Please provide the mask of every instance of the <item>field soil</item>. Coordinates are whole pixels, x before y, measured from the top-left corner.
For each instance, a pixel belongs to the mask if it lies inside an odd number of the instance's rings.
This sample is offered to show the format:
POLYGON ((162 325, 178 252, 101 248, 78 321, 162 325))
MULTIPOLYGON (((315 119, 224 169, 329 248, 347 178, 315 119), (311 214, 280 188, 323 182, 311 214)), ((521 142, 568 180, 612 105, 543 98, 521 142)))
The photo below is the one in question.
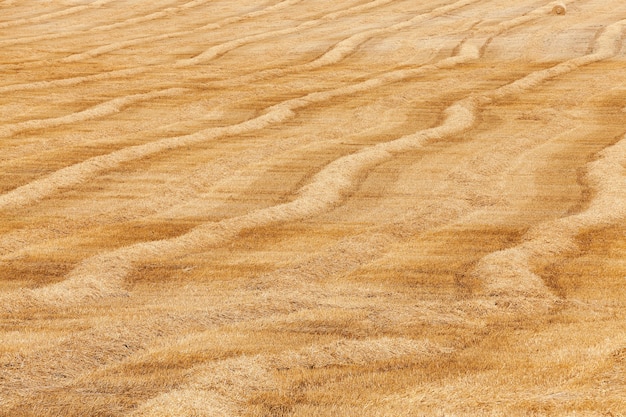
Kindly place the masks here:
POLYGON ((22 0, 3 0, 0 7, 0 416, 355 416, 626 416, 626 2, 617 0, 423 0, 22 0))

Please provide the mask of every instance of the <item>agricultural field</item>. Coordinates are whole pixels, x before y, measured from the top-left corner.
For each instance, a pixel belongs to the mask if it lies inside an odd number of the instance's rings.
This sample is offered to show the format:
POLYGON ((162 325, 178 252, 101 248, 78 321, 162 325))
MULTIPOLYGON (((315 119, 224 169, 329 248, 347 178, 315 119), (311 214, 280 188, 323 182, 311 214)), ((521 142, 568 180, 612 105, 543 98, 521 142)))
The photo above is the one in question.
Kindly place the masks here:
POLYGON ((0 0, 0 416, 207 416, 380 417, 423 416, 626 416, 626 2, 618 0, 181 0, 0 0))

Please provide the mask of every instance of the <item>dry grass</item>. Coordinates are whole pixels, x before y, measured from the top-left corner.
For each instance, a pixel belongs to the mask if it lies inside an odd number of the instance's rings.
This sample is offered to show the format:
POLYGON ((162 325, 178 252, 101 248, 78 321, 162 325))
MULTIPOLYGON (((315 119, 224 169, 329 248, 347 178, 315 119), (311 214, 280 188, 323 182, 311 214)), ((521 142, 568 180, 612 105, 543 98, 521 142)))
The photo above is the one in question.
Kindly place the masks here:
POLYGON ((0 2, 0 63, 3 73, 0 92, 0 416, 476 416, 618 416, 626 412, 626 291, 626 200, 626 86, 625 58, 626 6, 617 1, 577 0, 558 2, 351 0, 275 0, 126 2, 103 0, 92 2, 0 2))

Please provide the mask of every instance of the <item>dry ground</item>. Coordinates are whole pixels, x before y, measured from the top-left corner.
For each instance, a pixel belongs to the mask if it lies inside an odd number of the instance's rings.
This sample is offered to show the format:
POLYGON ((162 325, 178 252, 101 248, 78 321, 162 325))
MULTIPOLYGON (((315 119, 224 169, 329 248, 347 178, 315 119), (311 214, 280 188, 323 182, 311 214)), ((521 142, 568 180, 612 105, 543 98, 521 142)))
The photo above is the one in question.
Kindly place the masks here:
POLYGON ((626 3, 619 0, 568 0, 565 15, 545 0, 96 0, 1 1, 0 9, 0 415, 13 416, 626 416, 626 3))

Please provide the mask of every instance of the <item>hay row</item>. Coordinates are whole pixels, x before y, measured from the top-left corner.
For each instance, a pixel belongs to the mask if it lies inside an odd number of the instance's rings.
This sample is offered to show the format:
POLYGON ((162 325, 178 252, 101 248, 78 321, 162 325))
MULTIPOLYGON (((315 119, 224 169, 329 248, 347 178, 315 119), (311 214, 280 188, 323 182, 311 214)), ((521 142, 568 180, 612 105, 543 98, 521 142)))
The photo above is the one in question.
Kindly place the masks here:
POLYGON ((296 351, 270 355, 244 356, 221 361, 196 369, 191 379, 185 386, 160 395, 147 401, 130 415, 137 416, 160 416, 183 415, 206 416, 231 416, 240 415, 242 404, 253 395, 268 391, 279 390, 279 383, 276 377, 277 371, 291 369, 306 369, 345 366, 361 366, 408 356, 426 357, 450 351, 426 341, 417 341, 409 339, 384 337, 386 338, 363 340, 340 340, 326 345, 312 346, 296 351))
MULTIPOLYGON (((502 22, 497 25, 502 30, 506 30, 512 28, 521 24, 526 23, 538 17, 547 16, 554 8, 561 4, 566 4, 575 3, 577 0, 570 0, 566 2, 556 1, 551 2, 532 11, 524 15, 517 18, 502 22)), ((480 29, 479 32, 489 31, 492 30, 488 28, 486 29, 480 29)))
MULTIPOLYGON (((86 31, 108 31, 121 28, 127 26, 167 17, 177 13, 177 12, 186 10, 200 6, 210 2, 212 0, 191 0, 179 6, 173 7, 168 7, 160 11, 154 12, 147 15, 131 18, 118 22, 91 28, 86 31)), ((66 36, 72 36, 76 33, 71 32, 66 36)))
POLYGON ((415 16, 408 20, 385 27, 365 30, 340 41, 333 46, 321 56, 309 62, 278 69, 267 69, 244 75, 236 78, 212 82, 211 85, 218 88, 225 88, 236 84, 240 85, 282 76, 303 71, 308 71, 339 63, 342 60, 354 53, 364 43, 380 35, 393 33, 408 28, 426 20, 437 17, 476 2, 476 0, 461 0, 450 5, 440 7, 428 12, 415 16))
POLYGON ((234 186, 250 185, 256 178, 250 175, 250 170, 258 173, 267 159, 273 157, 278 153, 285 151, 292 145, 297 145, 309 139, 294 137, 289 140, 274 142, 269 145, 263 142, 249 147, 243 152, 203 164, 193 171, 185 173, 186 181, 177 181, 176 187, 167 187, 167 192, 153 195, 139 201, 129 201, 113 210, 109 207, 101 206, 93 214, 84 212, 85 216, 73 217, 71 221, 60 219, 47 223, 45 227, 34 229, 28 227, 15 229, 0 236, 0 263, 21 258, 32 250, 38 250, 40 244, 46 245, 48 241, 92 225, 94 216, 98 219, 97 223, 101 226, 127 221, 142 219, 148 221, 162 222, 163 219, 186 218, 188 213, 192 216, 201 210, 206 211, 218 206, 221 202, 212 200, 206 194, 230 189, 234 186))
MULTIPOLYGON (((168 257, 178 253, 187 253, 190 249, 201 250, 222 244, 247 229, 300 219, 318 214, 341 202, 347 192, 354 188, 356 176, 392 157, 394 153, 408 151, 422 146, 427 142, 457 134, 472 127, 475 120, 477 98, 471 96, 452 105, 445 111, 446 119, 442 125, 375 146, 337 160, 318 173, 310 184, 302 189, 298 198, 291 202, 252 212, 246 215, 196 227, 186 234, 169 240, 141 243, 87 259, 61 282, 47 287, 7 295, 5 310, 12 311, 31 305, 54 306, 84 302, 90 299, 119 295, 122 282, 132 267, 132 262, 150 256, 168 257)), ((273 122, 285 120, 293 115, 293 110, 303 107, 313 102, 323 102, 333 97, 365 90, 390 82, 397 81, 413 76, 426 68, 445 68, 479 57, 479 52, 475 46, 466 43, 461 48, 458 55, 441 61, 437 64, 412 70, 396 71, 352 86, 344 87, 327 92, 313 93, 301 98, 293 99, 271 107, 265 115, 231 127, 216 129, 236 134, 260 128, 273 122)), ((98 161, 87 164, 83 163, 66 168, 72 175, 59 174, 62 170, 54 174, 55 186, 83 179, 93 172, 104 169, 101 160, 115 155, 114 163, 119 164, 133 148, 127 148, 117 152, 87 161, 98 161)), ((28 188, 35 184, 40 197, 46 190, 50 177, 29 184, 14 191, 28 191, 21 196, 21 202, 33 197, 28 188)), ((146 155, 155 149, 166 149, 172 138, 155 143, 136 147, 138 152, 146 155)), ((187 137, 172 139, 188 144, 204 139, 198 133, 187 137)), ((14 197, 6 205, 20 197, 14 197)), ((10 196, 12 192, 2 197, 10 196)))
POLYGON ((391 34, 410 27, 430 19, 441 16, 466 6, 477 2, 477 0, 461 0, 454 3, 436 8, 430 12, 421 14, 399 23, 386 27, 367 30, 353 35, 346 39, 342 40, 321 56, 313 61, 301 66, 302 70, 312 69, 316 69, 321 67, 338 63, 346 57, 356 51, 358 47, 367 41, 377 36, 391 34))
MULTIPOLYGON (((275 413, 317 415, 479 415, 487 409, 497 415, 514 415, 536 410, 621 411, 624 352, 620 328, 619 260, 593 246, 583 270, 558 269, 555 280, 565 278, 588 302, 573 301, 552 320, 554 311, 534 308, 528 316, 496 307, 508 294, 486 297, 475 293, 477 281, 461 276, 488 252, 516 245, 524 225, 568 209, 576 178, 544 178, 547 171, 563 173, 585 165, 585 155, 599 147, 592 137, 616 138, 623 92, 609 89, 623 78, 616 60, 596 64, 481 108, 492 90, 538 68, 585 53, 595 28, 618 18, 594 1, 565 19, 547 16, 502 36, 485 52, 483 27, 500 25, 489 17, 532 9, 530 0, 500 12, 485 3, 459 10, 463 17, 454 16, 411 29, 411 39, 448 29, 427 42, 431 53, 442 57, 463 36, 473 35, 452 53, 482 58, 452 71, 431 72, 394 87, 320 104, 291 123, 244 135, 249 139, 199 145, 186 152, 160 153, 146 171, 131 163, 81 186, 32 208, 3 213, 10 219, 22 213, 34 222, 7 224, 5 228, 32 242, 41 231, 67 236, 27 247, 28 255, 2 267, 6 280, 0 299, 0 315, 9 325, 21 321, 23 325, 6 328, 0 364, 0 405, 6 414, 91 415, 263 415, 275 413), (206 247, 201 234, 187 246, 158 242, 131 252, 102 253, 118 246, 130 218, 135 240, 148 238, 153 233, 172 235, 187 220, 226 218, 287 199, 320 199, 311 217, 282 225, 277 212, 269 227, 230 223, 245 234, 214 228, 207 233, 224 234, 206 247), (459 123, 466 113, 472 130, 433 143, 423 138, 364 154, 368 146, 450 122, 441 110, 467 94, 472 96, 456 103, 459 123), (22 282, 37 286, 37 274, 55 274, 77 256, 64 256, 72 248, 103 255, 91 265, 81 264, 71 285, 53 287, 55 292, 11 291, 22 282), (524 50, 539 58, 501 67, 504 58, 524 50), (522 45, 546 36, 554 41, 530 51, 522 45), (425 332, 438 335, 421 353, 417 346, 425 332), (424 106, 423 113, 410 104, 423 99, 443 106, 424 106), (350 151, 358 154, 345 160, 347 173, 335 159, 350 151), (598 270, 600 286, 584 278, 598 270), (463 349, 450 357, 443 345, 463 349), (566 92, 583 82, 584 88, 572 96, 566 92), (534 196, 545 197, 548 206, 537 205, 534 196), (574 142, 568 139, 567 129, 577 129, 574 142), (176 212, 177 203, 194 203, 176 212)), ((591 196, 600 188, 593 178, 591 166, 602 165, 596 177, 615 176, 605 203, 623 206, 624 153, 608 147, 597 154, 602 164, 587 164, 591 196), (616 154, 606 170, 609 154, 616 154)), ((246 89, 212 107, 210 101, 189 103, 189 125, 202 122, 202 108, 211 107, 206 120, 215 121, 246 89)), ((324 89, 343 85, 360 70, 347 63, 325 70, 324 89)), ((358 61, 386 67, 378 48, 393 61, 411 46, 390 53, 383 42, 358 53, 358 61)), ((296 73, 266 99, 283 101, 290 88, 322 89, 296 73)), ((552 245, 562 224, 552 233, 538 228, 525 240, 542 239, 552 245)), ((554 252, 528 259, 533 271, 541 271, 554 252)), ((160 111, 141 122, 149 132, 158 127, 160 111)), ((374 11, 358 18, 371 28, 378 24, 374 11)), ((536 289, 540 302, 553 308, 551 295, 541 296, 542 284, 536 289)), ((329 46, 333 31, 310 41, 329 46)), ((148 72, 150 84, 168 74, 148 72)), ((52 139, 50 144, 73 143, 71 138, 52 139)), ((621 240, 610 231, 599 237, 621 240)), ((140 66, 152 56, 134 58, 140 66)), ((236 109, 254 110, 243 102, 236 109)), ((290 42, 272 39, 285 48, 290 42)), ((353 34, 345 24, 337 29, 353 34)), ((455 65, 453 58, 438 65, 455 65)), ((606 225, 624 221, 608 218, 606 225)), ((306 8, 307 16, 319 7, 306 8)))
MULTIPOLYGON (((624 144, 621 143, 603 152, 604 157, 590 166, 589 179, 597 193, 592 202, 590 208, 583 213, 541 225, 527 235, 527 241, 515 247, 490 254, 481 260, 473 273, 483 281, 488 294, 502 297, 507 296, 517 297, 522 296, 551 299, 555 297, 548 289, 541 278, 533 272, 533 264, 539 260, 557 256, 575 250, 576 246, 575 238, 583 228, 597 227, 602 224, 609 223, 624 216, 624 200, 619 193, 625 191, 623 183, 620 179, 623 169, 619 164, 619 157, 623 155, 624 144)), ((483 102, 522 92, 554 77, 568 73, 582 66, 610 58, 621 50, 620 41, 626 20, 621 20, 605 28, 598 38, 591 54, 573 59, 545 70, 538 71, 522 79, 496 90, 492 96, 486 98, 483 102)))
POLYGON ((105 155, 94 157, 80 163, 63 168, 46 177, 31 182, 0 196, 0 209, 8 209, 24 206, 35 202, 62 188, 67 188, 87 180, 104 171, 118 167, 123 163, 143 158, 164 151, 225 136, 238 134, 263 128, 272 124, 281 122, 292 116, 288 111, 276 110, 251 120, 232 126, 206 129, 202 131, 187 135, 169 138, 146 144, 129 147, 105 155))
POLYGON ((428 65, 411 70, 394 71, 363 82, 323 92, 311 93, 299 98, 288 100, 268 108, 263 115, 231 126, 207 129, 187 135, 168 138, 146 144, 129 147, 108 154, 95 157, 57 171, 50 175, 17 188, 0 196, 0 209, 10 209, 33 203, 62 188, 66 188, 87 180, 105 170, 113 169, 124 163, 143 158, 160 152, 232 135, 236 135, 262 129, 274 124, 281 123, 295 116, 294 111, 316 103, 324 102, 336 97, 367 91, 387 84, 401 81, 429 71, 450 67, 469 60, 478 58, 478 50, 466 47, 461 49, 458 56, 444 59, 438 64, 428 65))
POLYGON ((571 59, 565 62, 544 70, 537 71, 512 83, 499 88, 489 95, 481 98, 481 104, 487 104, 493 101, 498 100, 511 95, 518 94, 524 91, 535 87, 547 80, 566 74, 584 66, 610 58, 616 55, 621 48, 621 39, 626 20, 621 20, 611 25, 606 27, 596 41, 592 53, 587 55, 571 59))
POLYGON ((525 241, 514 247, 487 255, 479 263, 474 272, 484 283, 488 295, 500 297, 520 297, 555 298, 545 287, 542 278, 532 271, 538 263, 578 250, 576 239, 580 233, 592 228, 608 227, 626 219, 626 178, 623 165, 626 160, 626 136, 621 141, 599 153, 601 158, 589 165, 587 178, 595 194, 587 209, 580 213, 542 224, 530 230, 525 237, 525 241))
POLYGON ((35 119, 11 124, 7 124, 0 126, 0 137, 8 137, 28 131, 42 129, 47 129, 104 117, 114 114, 120 111, 124 108, 134 104, 159 98, 176 96, 184 94, 187 90, 182 88, 170 88, 167 89, 145 93, 130 95, 113 99, 99 104, 84 110, 58 117, 45 119, 35 119))
MULTIPOLYGON (((371 29, 354 35, 338 43, 323 55, 310 63, 297 66, 286 71, 291 72, 299 70, 309 70, 336 63, 355 51, 357 47, 373 37, 395 32, 432 18, 443 15, 457 9, 476 2, 478 0, 462 0, 453 4, 437 8, 430 12, 418 15, 406 21, 384 28, 371 29)), ((134 39, 102 46, 83 53, 70 55, 60 61, 64 62, 73 62, 97 56, 115 50, 141 44, 174 38, 208 30, 220 28, 227 24, 231 24, 247 18, 254 17, 298 3, 303 0, 286 0, 263 10, 250 13, 246 15, 230 18, 217 24, 208 24, 196 29, 134 39)), ((279 31, 273 31, 228 42, 214 47, 215 54, 209 58, 209 53, 202 62, 206 62, 235 48, 253 41, 263 40, 267 37, 272 37, 271 33, 278 32, 274 35, 280 35, 279 31)), ((336 19, 338 11, 320 19, 336 19)), ((296 28, 309 28, 308 21, 296 28)), ((363 8, 363 4, 354 8, 363 8)), ((288 28, 289 34, 294 28, 288 28)), ((271 75, 275 76, 276 69, 271 75)))
MULTIPOLYGON (((91 321, 88 327, 75 329, 72 333, 61 336, 53 336, 40 345, 30 346, 27 351, 12 352, 7 355, 6 350, 0 357, 0 365, 3 369, 0 385, 1 398, 0 405, 4 411, 11 408, 7 403, 34 396, 51 389, 67 389, 72 385, 79 384, 90 373, 127 360, 135 355, 142 356, 142 351, 153 342, 164 337, 176 340, 176 335, 194 331, 202 320, 177 316, 164 317, 146 312, 142 312, 129 322, 108 321, 104 318, 91 321), (62 379, 57 378, 59 374, 65 375, 62 379), (20 366, 12 366, 18 362, 20 366)), ((2 343, 7 340, 3 334, 2 343)))
POLYGON ((120 22, 93 27, 89 29, 62 32, 11 39, 0 40, 0 46, 8 46, 22 44, 26 44, 34 42, 58 39, 90 33, 90 32, 109 31, 136 24, 167 17, 176 12, 194 7, 208 2, 211 0, 194 0, 177 7, 169 7, 157 12, 154 12, 144 16, 135 17, 124 20, 120 22))
POLYGON ((67 9, 28 18, 17 19, 5 22, 0 22, 0 29, 3 29, 23 25, 48 21, 56 18, 78 13, 84 10, 96 7, 100 7, 115 0, 97 0, 87 4, 71 7, 67 9))
MULTIPOLYGON (((100 366, 123 366, 146 355, 138 350, 151 340, 169 338, 176 346, 180 341, 177 336, 185 329, 197 329, 199 325, 213 327, 254 322, 259 326, 265 326, 269 321, 275 325, 278 319, 287 325, 297 318, 322 308, 322 311, 342 309, 348 304, 353 309, 361 309, 370 315, 379 310, 397 310, 398 306, 393 303, 374 303, 387 295, 379 291, 345 286, 322 287, 317 285, 316 281, 331 274, 347 274, 362 264, 370 261, 386 248, 390 241, 388 236, 375 234, 345 239, 320 254, 304 260, 291 267, 275 271, 247 282, 237 297, 224 299, 222 294, 214 294, 205 298, 200 311, 188 312, 189 318, 173 317, 152 317, 148 313, 130 327, 104 322, 95 327, 60 340, 19 358, 24 365, 7 369, 0 387, 7 385, 13 387, 12 394, 17 395, 16 388, 35 385, 44 389, 60 386, 54 376, 61 372, 74 380, 100 366), (53 364, 42 368, 41 362, 53 364)), ((184 343, 203 344, 204 332, 197 336, 186 339, 184 343)), ((400 325, 401 319, 390 311, 386 314, 394 318, 393 325, 400 325)), ((419 313, 414 312, 410 316, 422 315, 425 308, 421 305, 419 313)), ((164 344, 161 352, 171 349, 171 344, 164 344)), ((31 386, 28 395, 35 395, 31 386)), ((63 380, 61 384, 67 384, 70 380, 63 380)))
MULTIPOLYGON (((266 8, 248 13, 227 18, 215 23, 210 23, 194 29, 163 34, 143 37, 124 41, 116 42, 98 47, 81 53, 73 54, 60 60, 65 63, 78 61, 95 57, 113 51, 129 47, 168 39, 172 39, 197 33, 203 33, 207 31, 217 29, 248 19, 262 16, 285 8, 301 2, 303 0, 283 0, 266 8)), ((170 13, 162 12, 166 16, 170 13)))
POLYGON ((174 63, 174 67, 183 67, 205 63, 214 59, 241 46, 251 43, 302 32, 300 31, 323 25, 325 23, 356 13, 382 6, 394 0, 372 0, 367 3, 330 13, 317 19, 305 22, 293 27, 265 32, 247 36, 220 44, 209 48, 203 52, 191 58, 178 60, 174 63))
MULTIPOLYGON (((11 92, 71 86, 93 81, 101 81, 116 78, 121 78, 128 77, 140 74, 152 69, 164 67, 163 65, 151 67, 139 67, 113 71, 86 76, 75 77, 50 81, 43 81, 10 85, 0 87, 0 93, 7 93, 11 92)), ((322 56, 309 63, 295 66, 285 69, 275 69, 267 70, 245 76, 239 77, 236 81, 244 83, 280 76, 300 70, 315 69, 326 65, 333 64, 338 62, 338 54, 346 56, 351 52, 344 46, 338 46, 338 44, 322 56)), ((372 38, 364 35, 371 32, 373 37, 379 29, 375 29, 359 33, 354 36, 362 36, 363 41, 372 38)), ((464 6, 467 0, 461 0, 458 6, 452 5, 443 7, 449 11, 464 6)), ((436 9, 426 14, 435 13, 437 15, 441 14, 441 10, 436 9)), ((269 7, 276 8, 287 1, 284 1, 269 7)), ((224 22, 216 24, 209 24, 220 27, 226 24, 224 22)), ((357 42, 353 41, 351 43, 354 48, 358 47, 357 42)), ((264 10, 253 12, 250 14, 258 14, 264 11, 264 10)), ((169 38, 172 34, 166 34, 163 38, 169 38)), ((220 86, 219 82, 212 83, 215 86, 220 86)), ((421 15, 412 19, 421 19, 421 15)), ((107 48, 110 46, 106 45, 101 48, 107 48)), ((4 44, 0 40, 0 45, 4 44)), ((128 42, 133 42, 136 40, 132 40, 128 42)), ((139 39, 143 42, 143 38, 139 39)))
MULTIPOLYGON (((19 207, 39 200, 61 188, 69 187, 85 180, 106 169, 113 169, 121 164, 166 150, 189 145, 229 135, 234 135, 264 128, 273 123, 283 122, 295 115, 294 111, 312 104, 326 101, 339 96, 358 93, 382 86, 386 84, 398 82, 431 71, 451 67, 480 57, 479 49, 466 41, 456 56, 444 59, 437 63, 423 66, 414 69, 393 71, 360 83, 323 92, 313 93, 275 105, 267 109, 265 115, 228 127, 206 129, 192 134, 164 139, 156 142, 127 148, 105 155, 93 158, 60 170, 47 177, 32 182, 0 196, 0 209, 5 209, 19 207)), ((497 35, 502 32, 503 28, 496 28, 492 31, 497 35)))
POLYGON ((45 81, 38 81, 8 85, 0 87, 0 94, 4 94, 13 92, 55 88, 60 87, 65 87, 77 85, 93 81, 102 81, 117 78, 122 78, 129 77, 143 73, 153 67, 147 67, 143 66, 141 67, 118 70, 90 75, 60 79, 45 81))
MULTIPOLYGON (((355 52, 357 48, 368 40, 376 36, 390 34, 410 27, 430 19, 441 16, 463 7, 473 4, 477 0, 461 0, 449 5, 439 7, 430 12, 419 15, 407 20, 385 28, 378 28, 358 33, 340 42, 320 57, 310 63, 302 65, 302 69, 315 69, 323 66, 335 64, 349 55, 355 52)), ((549 4, 538 8, 523 16, 500 23, 493 28, 479 30, 472 36, 476 38, 480 34, 491 34, 498 33, 531 21, 543 15, 552 10, 554 3, 549 4)))
MULTIPOLYGON (((91 51, 72 55, 63 59, 62 62, 70 62, 95 56, 125 47, 162 39, 168 39, 179 35, 195 33, 204 30, 219 28, 239 21, 258 16, 295 4, 302 0, 284 0, 278 3, 261 10, 256 11, 243 15, 224 19, 220 22, 208 24, 193 30, 141 38, 102 46, 91 51)), ((42 81, 10 85, 0 87, 0 93, 3 93, 77 85, 92 81, 100 81, 117 78, 123 78, 142 74, 152 69, 169 68, 169 65, 149 65, 97 74, 49 81, 42 81)), ((191 8, 206 2, 206 0, 196 0, 180 6, 180 10, 191 8)), ((123 22, 104 26, 100 30, 111 30, 127 24, 123 22)), ((49 39, 42 36, 32 41, 44 40, 49 39)), ((152 16, 149 20, 156 19, 160 16, 152 16)), ((50 39, 57 39, 56 33, 54 34, 50 39)), ((75 34, 89 33, 84 31, 80 31, 75 34)), ((145 20, 138 20, 131 23, 138 23, 145 20)), ((6 44, 0 40, 0 45, 6 44)), ((64 35, 68 32, 59 35, 64 35)))
MULTIPOLYGON (((19 232, 17 235, 13 234, 3 236, 2 239, 3 244, 0 244, 0 255, 6 255, 11 252, 18 250, 28 242, 19 232)), ((263 78, 262 76, 278 76, 284 73, 294 72, 308 68, 310 69, 317 66, 330 64, 331 62, 322 59, 317 59, 313 65, 310 63, 301 65, 278 70, 273 70, 263 71, 263 74, 255 73, 252 78, 256 79, 263 78)), ((462 0, 452 5, 437 8, 432 11, 415 17, 410 20, 412 23, 439 15, 464 6, 475 1, 462 0)), ((379 33, 380 29, 368 30, 356 35, 357 37, 361 34, 371 36, 379 33)), ((40 87, 46 87, 50 82, 41 82, 40 87)), ((203 200, 202 204, 206 209, 206 202, 203 200)), ((52 238, 51 233, 47 233, 48 238, 52 238)), ((403 25, 407 22, 401 22, 400 25, 403 25)), ((237 78, 237 83, 241 80, 237 78)), ((245 76, 242 78, 251 78, 245 76)), ((35 239, 36 242, 41 239, 35 239)), ((387 31, 386 28, 381 30, 387 31)))

